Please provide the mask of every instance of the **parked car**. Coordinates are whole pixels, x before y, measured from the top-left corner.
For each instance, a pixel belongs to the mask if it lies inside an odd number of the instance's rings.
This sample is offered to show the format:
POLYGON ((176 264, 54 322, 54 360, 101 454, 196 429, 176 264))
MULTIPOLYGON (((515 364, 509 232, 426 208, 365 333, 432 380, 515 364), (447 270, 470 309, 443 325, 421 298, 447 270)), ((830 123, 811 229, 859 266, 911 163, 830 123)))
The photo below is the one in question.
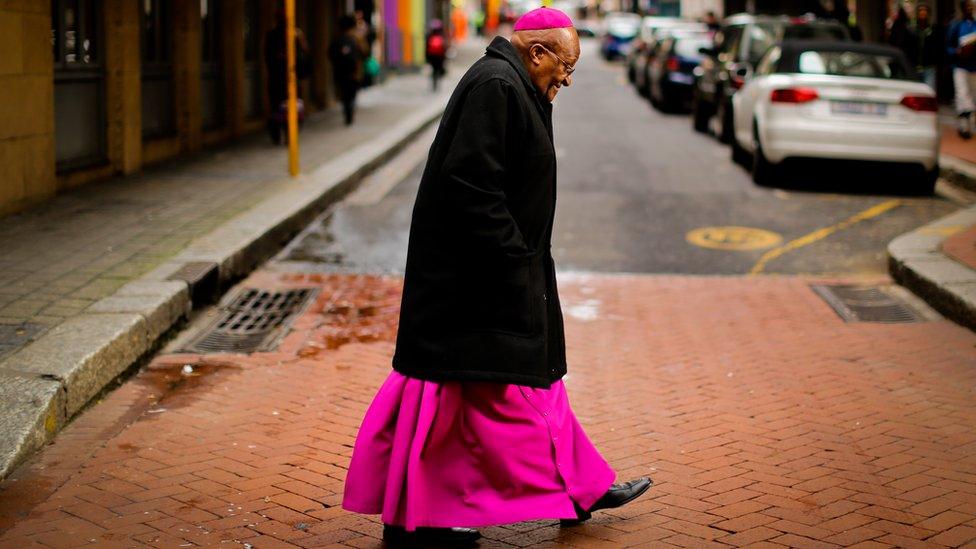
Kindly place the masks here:
POLYGON ((641 17, 637 14, 625 12, 612 12, 606 16, 604 23, 605 27, 601 44, 601 55, 609 61, 620 57, 626 57, 632 42, 636 37, 641 23, 641 17))
POLYGON ((782 40, 795 39, 809 39, 846 41, 850 40, 848 28, 837 21, 816 19, 807 17, 793 18, 782 16, 762 16, 739 14, 726 19, 716 37, 715 47, 702 50, 705 56, 696 72, 696 81, 693 89, 692 110, 693 128, 701 133, 709 131, 713 117, 719 126, 716 132, 722 142, 730 142, 732 134, 732 96, 747 81, 758 61, 772 45, 782 40))
POLYGON ((707 26, 699 22, 670 18, 664 18, 656 17, 649 25, 645 17, 645 26, 642 26, 641 32, 635 40, 631 49, 631 53, 628 57, 628 62, 633 64, 634 73, 632 81, 637 89, 642 95, 647 96, 649 92, 648 68, 653 62, 657 53, 660 42, 675 32, 684 31, 694 31, 707 32, 707 26))
POLYGON ((649 98, 654 106, 665 112, 671 112, 690 109, 692 90, 694 83, 694 69, 699 65, 702 55, 699 49, 711 47, 713 37, 706 32, 675 31, 662 41, 653 61, 648 70, 649 90, 649 98))
POLYGON ((637 60, 646 48, 653 44, 655 30, 663 26, 669 26, 681 21, 681 20, 675 17, 645 16, 642 20, 638 33, 633 42, 626 58, 627 73, 628 79, 631 83, 635 82, 637 60))
POLYGON ((785 160, 798 158, 856 160, 905 166, 899 172, 915 176, 917 191, 929 194, 933 192, 938 173, 939 130, 937 118, 937 103, 933 90, 916 79, 915 72, 901 51, 889 46, 823 41, 786 41, 771 49, 759 63, 754 77, 733 97, 734 113, 733 159, 741 163, 751 155, 754 181, 765 186, 777 178, 785 160))

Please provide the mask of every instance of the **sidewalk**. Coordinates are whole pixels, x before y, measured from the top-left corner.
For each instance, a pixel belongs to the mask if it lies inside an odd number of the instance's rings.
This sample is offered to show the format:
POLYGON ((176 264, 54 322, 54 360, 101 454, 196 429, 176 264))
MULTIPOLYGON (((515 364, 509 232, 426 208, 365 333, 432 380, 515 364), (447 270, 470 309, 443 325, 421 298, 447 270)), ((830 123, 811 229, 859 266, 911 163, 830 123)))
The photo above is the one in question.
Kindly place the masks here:
MULTIPOLYGON (((946 316, 976 331, 976 204, 894 239, 888 246, 889 270, 893 278, 913 291, 946 316)), ((942 177, 956 186, 969 191, 976 191, 976 139, 964 140, 955 131, 952 117, 944 118, 941 155, 942 177)))
MULTIPOLYGON (((912 324, 844 323, 808 285, 832 281, 809 277, 618 276, 560 273, 560 290, 566 314, 569 372, 566 383, 573 407, 584 428, 621 479, 650 474, 656 485, 638 500, 618 510, 599 512, 583 526, 561 529, 554 520, 484 528, 482 547, 959 547, 976 539, 976 418, 974 351, 976 335, 942 318, 912 324)), ((389 372, 402 279, 373 276, 256 272, 241 285, 266 289, 319 288, 319 294, 275 352, 235 355, 164 354, 68 426, 55 442, 0 486, 0 548, 99 546, 103 547, 382 547, 380 517, 355 515, 340 509, 344 480, 356 431, 371 398, 389 372)))
POLYGON ((424 74, 401 75, 361 93, 355 125, 345 128, 337 108, 311 116, 301 133, 302 177, 286 178, 286 149, 271 147, 264 135, 254 135, 236 144, 186 160, 151 168, 137 175, 87 186, 61 195, 37 209, 0 219, 0 358, 0 478, 4 477, 15 463, 45 442, 109 383, 154 349, 169 329, 186 316, 195 301, 210 300, 229 283, 247 274, 321 211, 438 117, 465 66, 482 54, 483 45, 474 40, 461 49, 439 94, 432 94, 424 74))

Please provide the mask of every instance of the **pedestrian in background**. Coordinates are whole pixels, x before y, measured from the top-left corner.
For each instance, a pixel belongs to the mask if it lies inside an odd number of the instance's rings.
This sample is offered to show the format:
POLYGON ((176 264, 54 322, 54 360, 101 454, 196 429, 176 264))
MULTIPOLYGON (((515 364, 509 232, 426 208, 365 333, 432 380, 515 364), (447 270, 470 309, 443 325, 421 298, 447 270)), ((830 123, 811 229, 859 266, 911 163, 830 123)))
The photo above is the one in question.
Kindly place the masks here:
POLYGON ((566 373, 564 332, 551 249, 556 193, 556 155, 553 141, 552 102, 562 86, 569 86, 580 54, 579 38, 570 18, 558 10, 539 7, 517 20, 511 40, 498 36, 462 78, 448 104, 431 147, 413 211, 398 332, 392 370, 369 407, 358 434, 346 478, 342 507, 353 512, 382 515, 385 541, 397 545, 436 543, 473 544, 480 536, 475 527, 542 519, 564 519, 566 527, 588 519, 592 511, 622 506, 644 493, 652 484, 647 477, 612 485, 616 475, 587 437, 572 411, 562 378, 566 373))
POLYGON ((439 20, 433 19, 430 24, 431 28, 426 39, 425 56, 428 64, 431 66, 432 90, 436 91, 438 87, 438 82, 446 73, 445 67, 447 52, 447 42, 443 32, 443 26, 439 20))
POLYGON ((912 61, 916 65, 919 76, 923 82, 930 86, 933 90, 937 90, 937 71, 942 55, 942 45, 944 41, 940 27, 932 21, 930 7, 926 4, 919 4, 916 9, 916 16, 915 33, 917 41, 916 56, 912 61))
POLYGON ((330 45, 329 54, 333 67, 333 78, 338 96, 342 105, 345 124, 349 126, 354 122, 355 100, 363 78, 364 44, 357 32, 355 19, 351 16, 346 15, 339 18, 339 34, 330 45))
MULTIPOLYGON (((287 97, 287 66, 286 25, 284 9, 278 8, 275 12, 275 26, 266 34, 264 52, 267 75, 267 91, 269 99, 269 115, 267 125, 267 132, 273 144, 278 145, 282 142, 282 136, 286 125, 287 97)), ((295 29, 296 50, 296 79, 307 78, 311 71, 309 46, 301 29, 295 29)), ((304 117, 304 108, 299 99, 299 110, 300 118, 304 117)))
POLYGON ((916 52, 918 44, 917 38, 910 24, 910 19, 906 10, 902 7, 898 7, 887 31, 886 42, 890 45, 897 48, 902 51, 908 60, 913 60, 917 58, 916 52))
POLYGON ((969 139, 972 135, 973 130, 976 92, 976 22, 973 18, 973 6, 971 0, 962 0, 960 4, 960 15, 951 25, 947 34, 947 52, 952 64, 955 101, 959 135, 965 139, 969 139))

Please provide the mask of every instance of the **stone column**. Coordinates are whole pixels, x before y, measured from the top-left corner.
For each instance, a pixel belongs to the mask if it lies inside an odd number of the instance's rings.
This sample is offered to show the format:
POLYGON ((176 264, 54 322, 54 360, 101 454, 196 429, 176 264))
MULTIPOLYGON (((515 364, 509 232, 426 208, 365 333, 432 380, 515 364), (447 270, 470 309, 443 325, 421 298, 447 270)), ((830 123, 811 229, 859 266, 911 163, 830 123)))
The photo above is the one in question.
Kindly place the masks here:
POLYGON ((50 38, 51 26, 50 2, 22 0, 0 3, 0 82, 0 164, 2 171, 0 178, 0 215, 8 214, 49 198, 55 194, 57 186, 55 171, 54 132, 53 67, 50 38))
POLYGON ((107 134, 107 154, 115 172, 127 174, 140 170, 142 162, 141 112, 140 35, 139 3, 126 0, 104 0, 102 5, 104 26, 105 98, 107 134))
POLYGON ((202 127, 200 79, 201 67, 201 27, 200 4, 198 0, 174 0, 173 14, 174 26, 174 81, 177 131, 182 152, 195 152, 201 149, 202 127))

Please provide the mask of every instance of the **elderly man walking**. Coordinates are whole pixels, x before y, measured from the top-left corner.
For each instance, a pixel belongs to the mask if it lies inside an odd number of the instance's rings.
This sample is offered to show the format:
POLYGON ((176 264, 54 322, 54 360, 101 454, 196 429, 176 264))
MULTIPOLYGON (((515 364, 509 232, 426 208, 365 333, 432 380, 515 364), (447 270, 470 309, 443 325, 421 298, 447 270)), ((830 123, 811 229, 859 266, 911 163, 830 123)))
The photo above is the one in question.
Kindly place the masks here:
POLYGON ((463 77, 449 102, 431 148, 413 212, 399 327, 392 371, 368 409, 358 435, 346 481, 343 508, 356 512, 383 515, 384 539, 395 544, 472 543, 481 536, 473 527, 543 519, 561 519, 566 526, 586 520, 594 510, 618 507, 643 494, 652 484, 648 477, 612 485, 616 475, 589 440, 571 410, 562 378, 566 372, 564 332, 550 247, 556 195, 556 165, 551 114, 553 100, 562 86, 570 86, 581 45, 570 18, 557 10, 542 8, 527 13, 516 23, 511 41, 498 37, 463 77))

